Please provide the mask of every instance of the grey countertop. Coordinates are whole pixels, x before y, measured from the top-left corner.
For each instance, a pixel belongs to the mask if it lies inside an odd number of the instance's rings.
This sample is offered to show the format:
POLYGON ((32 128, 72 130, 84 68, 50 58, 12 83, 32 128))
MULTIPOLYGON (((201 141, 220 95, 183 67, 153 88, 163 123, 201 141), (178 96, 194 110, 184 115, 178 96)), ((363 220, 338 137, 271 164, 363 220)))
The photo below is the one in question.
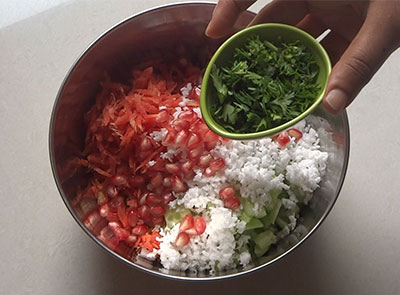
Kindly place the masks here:
MULTIPOLYGON (((135 270, 114 259, 88 238, 75 222, 62 202, 52 177, 48 154, 48 129, 51 110, 58 89, 68 69, 81 52, 101 33, 125 17, 151 7, 172 2, 168 0, 100 0, 92 1, 34 0, 0 1, 0 135, 0 294, 140 294, 224 294, 400 294, 400 183, 399 179, 400 127, 400 50, 392 55, 348 110, 351 135, 351 151, 347 177, 336 205, 321 227, 295 252, 271 267, 240 278, 208 283, 188 283, 158 278, 135 270)), ((263 4, 259 3, 251 9, 258 10, 263 4)))

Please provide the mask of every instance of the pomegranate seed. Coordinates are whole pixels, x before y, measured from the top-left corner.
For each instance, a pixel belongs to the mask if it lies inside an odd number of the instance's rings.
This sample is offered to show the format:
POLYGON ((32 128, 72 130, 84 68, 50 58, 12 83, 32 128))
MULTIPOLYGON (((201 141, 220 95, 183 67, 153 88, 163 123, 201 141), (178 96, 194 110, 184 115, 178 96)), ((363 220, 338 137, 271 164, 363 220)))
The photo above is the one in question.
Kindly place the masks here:
POLYGON ((144 221, 148 220, 151 216, 150 207, 146 205, 143 205, 138 208, 138 213, 139 217, 143 219, 144 221))
POLYGON ((176 241, 175 242, 176 247, 180 248, 185 246, 189 243, 190 239, 189 235, 188 234, 184 232, 180 232, 177 237, 176 241))
POLYGON ((190 123, 194 121, 197 117, 197 114, 192 110, 188 110, 183 112, 178 115, 178 118, 189 122, 190 123))
POLYGON ((187 121, 182 119, 177 119, 173 121, 172 124, 175 129, 175 130, 180 131, 187 129, 189 129, 190 125, 190 122, 187 121))
POLYGON ((115 250, 119 242, 119 241, 112 230, 109 226, 105 226, 100 232, 99 236, 97 236, 98 239, 103 242, 106 246, 112 250, 115 250))
POLYGON ((98 205, 102 205, 108 202, 108 198, 103 192, 99 191, 97 195, 97 201, 98 205))
POLYGON ((194 235, 198 235, 198 234, 194 226, 190 228, 185 231, 185 233, 189 234, 190 236, 194 235))
POLYGON ((162 198, 159 197, 153 193, 149 193, 146 198, 146 204, 152 207, 162 204, 163 202, 162 198))
POLYGON ((107 203, 99 207, 100 215, 103 217, 107 217, 107 216, 109 213, 110 212, 108 204, 107 203))
POLYGON ((85 219, 84 224, 88 229, 96 235, 98 235, 101 229, 107 226, 107 221, 96 211, 94 211, 85 219))
POLYGON ((176 131, 169 130, 167 134, 163 140, 162 143, 164 146, 168 146, 174 144, 175 140, 175 139, 177 135, 176 131))
POLYGON ((211 130, 207 130, 204 134, 203 139, 206 142, 217 142, 219 138, 218 135, 217 135, 213 132, 211 130))
POLYGON ((138 206, 138 201, 135 199, 129 199, 128 201, 127 199, 127 204, 130 210, 131 209, 136 209, 138 206))
POLYGON ((239 208, 241 203, 239 198, 237 197, 232 197, 225 200, 224 201, 224 206, 229 209, 234 210, 238 209, 239 208))
POLYGON ((117 228, 120 228, 121 226, 122 225, 118 222, 109 222, 108 225, 113 231, 117 228))
POLYGON ((204 122, 201 118, 198 122, 197 121, 194 127, 195 128, 194 130, 200 134, 202 136, 206 135, 207 132, 210 131, 208 127, 204 122))
POLYGON ((209 151, 215 148, 218 142, 219 141, 214 141, 210 142, 205 142, 204 145, 207 151, 209 151))
POLYGON ((154 217, 159 216, 163 216, 165 214, 166 210, 165 208, 160 206, 155 206, 157 207, 151 207, 150 209, 151 213, 154 217))
POLYGON ((232 186, 226 186, 219 191, 219 195, 222 200, 225 200, 229 198, 234 197, 236 191, 234 187, 232 186))
POLYGON ((128 231, 120 226, 122 225, 117 222, 109 222, 108 226, 110 227, 117 239, 121 241, 122 240, 126 240, 129 236, 130 235, 128 231))
POLYGON ((189 151, 188 158, 191 160, 196 160, 202 155, 203 151, 203 147, 200 145, 198 146, 193 149, 189 151))
POLYGON ((130 186, 135 188, 143 186, 145 182, 145 177, 141 175, 137 175, 130 179, 129 184, 130 182, 130 186))
POLYGON ((197 87, 193 87, 191 91, 189 93, 189 98, 193 99, 194 100, 198 100, 200 99, 200 95, 201 91, 199 87, 195 86, 197 87))
POLYGON ((213 158, 212 157, 210 154, 204 154, 206 155, 202 155, 199 159, 198 165, 203 168, 204 168, 208 167, 213 158))
POLYGON ((281 147, 285 147, 290 141, 290 137, 289 137, 287 132, 285 131, 281 132, 277 137, 276 140, 281 147))
POLYGON ((192 172, 193 166, 194 166, 192 162, 191 161, 187 161, 185 162, 181 165, 181 169, 184 174, 186 174, 192 172))
POLYGON ((197 234, 201 235, 205 231, 206 227, 206 223, 203 217, 199 216, 195 216, 197 217, 194 217, 194 227, 197 233, 197 234))
POLYGON ((180 223, 179 231, 185 231, 191 228, 193 228, 194 224, 194 220, 193 216, 189 213, 187 213, 183 218, 180 223))
POLYGON ((139 218, 138 215, 137 211, 133 209, 129 209, 131 210, 128 210, 127 217, 128 224, 132 227, 134 227, 137 223, 139 218))
POLYGON ((115 176, 110 179, 111 184, 115 185, 116 186, 122 186, 127 184, 127 179, 123 176, 115 176))
POLYGON ((154 225, 158 225, 162 226, 166 223, 165 222, 164 216, 156 216, 155 218, 154 216, 152 221, 154 225))
POLYGON ((196 133, 191 133, 189 136, 187 143, 187 147, 188 149, 192 149, 201 144, 201 137, 196 133))
POLYGON ((161 194, 162 196, 163 191, 163 187, 161 186, 157 188, 153 188, 152 190, 155 194, 160 196, 161 194))
POLYGON ((131 256, 133 251, 135 251, 126 243, 126 239, 125 241, 120 242, 115 250, 118 254, 128 259, 130 259, 131 256))
POLYGON ((108 206, 109 204, 109 208, 111 212, 117 212, 118 208, 122 202, 123 204, 124 202, 124 198, 120 196, 117 197, 109 201, 108 206))
POLYGON ((139 206, 146 204, 148 193, 146 193, 142 195, 139 200, 139 206))
POLYGON ((131 235, 125 240, 125 244, 126 242, 129 246, 133 247, 137 241, 138 237, 135 235, 131 235))
POLYGON ((148 232, 149 229, 147 225, 142 224, 140 225, 135 226, 132 230, 132 234, 140 236, 143 235, 148 232))
POLYGON ((172 190, 176 193, 178 193, 186 191, 186 185, 178 176, 174 176, 172 179, 172 190))
POLYGON ((163 180, 163 186, 166 187, 171 187, 172 185, 172 178, 170 177, 165 177, 163 180))
POLYGON ((117 213, 118 212, 109 212, 107 216, 106 217, 107 220, 111 222, 115 221, 119 222, 119 217, 117 213))
POLYGON ((217 158, 219 159, 213 160, 210 162, 210 166, 209 166, 212 171, 219 171, 225 167, 225 161, 221 158, 217 158))
POLYGON ((127 217, 126 207, 124 203, 122 203, 118 208, 117 212, 118 214, 119 219, 121 222, 124 228, 128 226, 128 222, 127 217))
POLYGON ((287 130, 288 135, 291 137, 295 138, 295 140, 296 142, 301 139, 303 135, 301 131, 295 128, 290 128, 292 129, 287 130))
POLYGON ((172 193, 168 193, 168 194, 163 195, 163 204, 166 205, 170 202, 176 199, 173 195, 172 193))
POLYGON ((180 146, 184 146, 188 138, 188 132, 186 130, 182 130, 180 131, 179 131, 175 139, 175 144, 180 146))
POLYGON ((147 151, 151 150, 153 146, 152 145, 151 141, 148 137, 144 137, 141 141, 139 145, 139 149, 142 151, 147 151))
POLYGON ((167 163, 165 166, 166 171, 167 171, 172 174, 177 175, 180 171, 179 165, 175 163, 167 163))
POLYGON ((157 173, 153 176, 152 177, 150 181, 150 185, 151 184, 153 188, 156 188, 161 186, 163 182, 163 178, 161 173, 157 173))
POLYGON ((111 198, 115 198, 118 194, 117 188, 114 186, 113 185, 109 185, 107 188, 107 195, 111 198))
POLYGON ((169 117, 169 115, 168 111, 164 110, 162 110, 157 114, 156 118, 156 122, 158 123, 162 123, 168 121, 169 117))
POLYGON ((209 167, 205 169, 203 173, 204 176, 206 177, 210 177, 215 175, 215 171, 214 171, 210 168, 209 167))

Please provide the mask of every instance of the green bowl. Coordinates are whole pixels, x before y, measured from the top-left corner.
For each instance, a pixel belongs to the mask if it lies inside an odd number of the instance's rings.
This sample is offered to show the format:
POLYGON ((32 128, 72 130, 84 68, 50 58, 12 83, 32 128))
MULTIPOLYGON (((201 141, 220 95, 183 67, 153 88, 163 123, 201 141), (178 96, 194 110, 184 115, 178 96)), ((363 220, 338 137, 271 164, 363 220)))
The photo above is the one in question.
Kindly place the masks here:
POLYGON ((205 122, 212 131, 221 136, 229 139, 244 140, 254 139, 273 135, 286 129, 308 116, 322 101, 331 69, 331 65, 329 57, 324 49, 315 38, 304 31, 290 25, 274 23, 269 23, 249 27, 240 31, 229 38, 220 46, 212 57, 207 67, 203 77, 202 88, 200 98, 201 111, 205 122), (251 35, 258 35, 261 40, 266 40, 273 41, 280 37, 282 41, 287 42, 298 40, 302 42, 313 54, 320 69, 317 81, 321 86, 320 91, 316 97, 314 103, 304 112, 295 118, 279 126, 269 129, 252 133, 234 133, 227 130, 222 125, 215 121, 211 112, 211 107, 213 103, 217 98, 216 93, 210 73, 211 69, 214 64, 218 67, 227 66, 232 59, 235 48, 243 46, 251 35))

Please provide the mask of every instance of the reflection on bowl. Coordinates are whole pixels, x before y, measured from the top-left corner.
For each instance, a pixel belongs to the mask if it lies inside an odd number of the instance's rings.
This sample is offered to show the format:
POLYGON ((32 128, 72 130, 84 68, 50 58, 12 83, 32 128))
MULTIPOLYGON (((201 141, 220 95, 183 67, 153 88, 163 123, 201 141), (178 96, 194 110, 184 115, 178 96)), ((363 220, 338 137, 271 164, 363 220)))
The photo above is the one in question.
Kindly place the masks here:
MULTIPOLYGON (((182 3, 149 10, 129 18, 107 31, 87 49, 69 71, 59 91, 53 110, 50 126, 49 144, 51 164, 55 180, 62 198, 72 215, 85 232, 98 244, 120 260, 136 268, 159 276, 182 279, 205 280, 238 276, 261 268, 276 262, 297 247, 320 225, 331 209, 341 189, 347 167, 349 151, 349 131, 346 113, 334 116, 319 108, 305 120, 319 133, 321 150, 328 152, 327 171, 307 208, 302 212, 295 230, 285 238, 280 240, 269 261, 255 261, 246 269, 240 268, 210 273, 193 273, 168 270, 143 258, 128 259, 109 249, 90 232, 84 225, 79 212, 74 205, 77 188, 85 185, 88 180, 88 174, 71 165, 71 159, 81 156, 85 138, 85 130, 84 115, 94 103, 94 98, 99 89, 99 81, 103 80, 105 72, 120 79, 136 64, 141 63, 148 58, 170 59, 175 55, 175 50, 181 46, 186 47, 198 64, 205 66, 209 58, 209 53, 214 51, 223 40, 212 40, 205 37, 204 32, 215 5, 202 3, 182 3)), ((253 13, 245 12, 237 23, 237 29, 244 27, 253 17, 253 13)))

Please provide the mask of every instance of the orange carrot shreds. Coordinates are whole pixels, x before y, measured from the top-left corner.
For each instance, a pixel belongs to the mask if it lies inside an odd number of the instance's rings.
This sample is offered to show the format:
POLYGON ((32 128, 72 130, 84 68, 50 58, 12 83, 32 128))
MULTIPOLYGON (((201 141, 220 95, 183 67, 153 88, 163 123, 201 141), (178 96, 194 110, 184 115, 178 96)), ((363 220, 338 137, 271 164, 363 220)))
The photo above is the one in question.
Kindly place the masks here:
POLYGON ((148 232, 141 236, 139 238, 137 242, 137 246, 143 248, 144 248, 148 251, 152 252, 154 248, 155 249, 160 249, 160 241, 157 240, 157 238, 161 238, 161 236, 158 230, 156 229, 155 229, 150 233, 148 233, 148 232))

